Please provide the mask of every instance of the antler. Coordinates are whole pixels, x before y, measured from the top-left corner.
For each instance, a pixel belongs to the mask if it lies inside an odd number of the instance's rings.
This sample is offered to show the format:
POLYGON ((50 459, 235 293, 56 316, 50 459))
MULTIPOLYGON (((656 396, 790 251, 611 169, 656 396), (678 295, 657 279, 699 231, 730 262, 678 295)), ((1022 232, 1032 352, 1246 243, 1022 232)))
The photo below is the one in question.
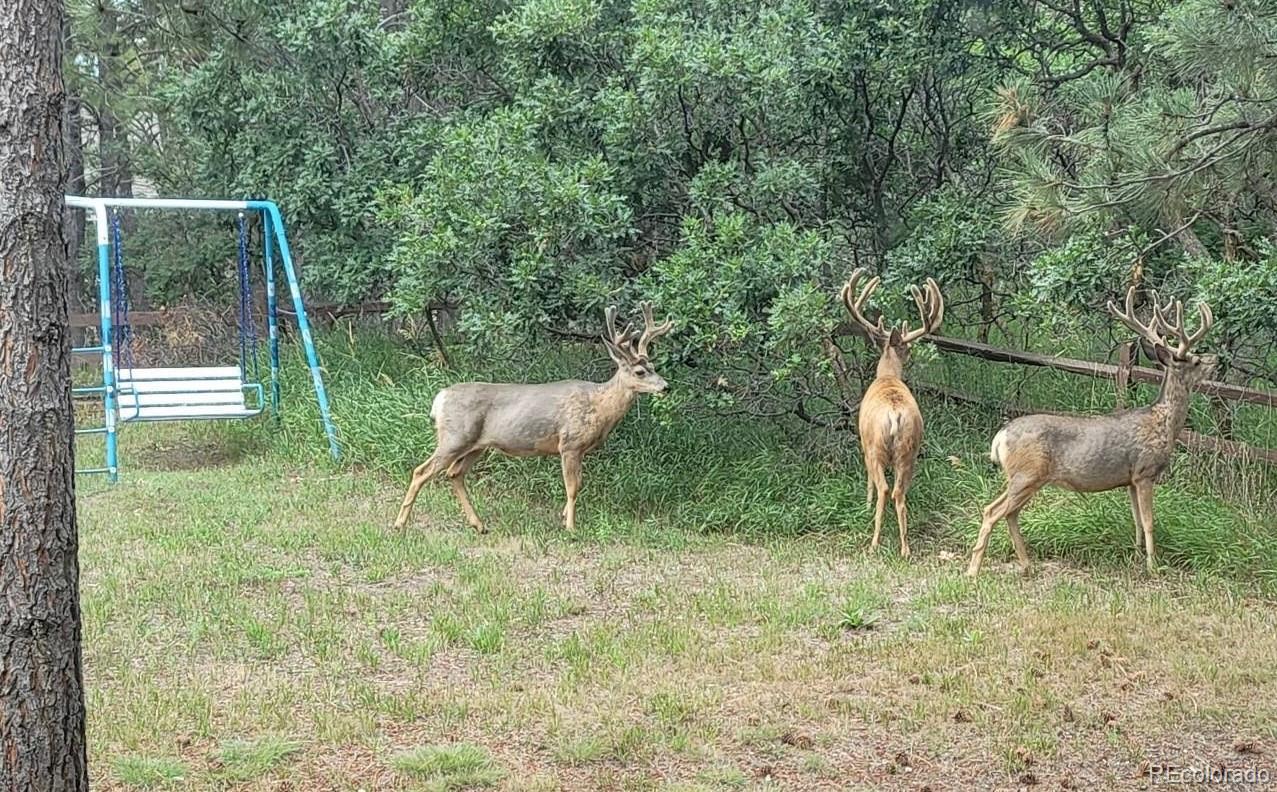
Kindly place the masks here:
POLYGON ((915 286, 910 287, 911 293, 919 311, 922 323, 921 327, 913 331, 909 331, 907 322, 903 325, 902 336, 902 342, 906 344, 912 343, 923 336, 934 332, 942 322, 944 310, 944 302, 937 283, 933 278, 928 277, 922 290, 915 286))
POLYGON ((623 329, 618 333, 615 325, 618 309, 616 305, 606 307, 605 316, 607 333, 604 337, 609 342, 621 349, 628 349, 637 332, 627 323, 623 329))
POLYGON ((653 317, 652 306, 650 302, 644 301, 640 305, 644 320, 645 327, 635 346, 635 350, 638 356, 647 357, 649 344, 654 340, 670 332, 673 326, 672 321, 668 320, 660 325, 655 325, 653 317))
POLYGON ((1173 300, 1175 319, 1174 325, 1164 317, 1173 305, 1169 301, 1165 307, 1158 307, 1156 294, 1154 294, 1154 319, 1159 325, 1162 333, 1174 335, 1180 343, 1174 352, 1175 358, 1184 359, 1195 344, 1203 338, 1213 323, 1213 312, 1207 303, 1203 302, 1198 303, 1198 310, 1201 321, 1196 332, 1188 335, 1184 329, 1184 307, 1181 300, 1173 300))
POLYGON ((1141 323, 1135 316, 1134 303, 1136 287, 1132 285, 1127 290, 1124 305, 1125 310, 1120 309, 1112 300, 1108 301, 1107 306, 1111 314, 1126 326, 1137 333, 1147 341, 1156 345, 1167 346, 1159 330, 1161 323, 1159 319, 1160 310, 1157 306, 1157 298, 1154 294, 1154 307, 1153 316, 1148 324, 1141 323))
POLYGON ((1156 291, 1151 294, 1153 306, 1151 322, 1144 324, 1134 318, 1133 304, 1136 287, 1131 285, 1128 289, 1125 301, 1125 311, 1119 310, 1111 300, 1108 304, 1109 311, 1130 329, 1134 330, 1151 343, 1170 349, 1164 335, 1174 335, 1178 341, 1178 347, 1172 351, 1177 360, 1186 358, 1193 346, 1203 338, 1213 323, 1213 313, 1209 305, 1203 302, 1197 305, 1201 322, 1197 330, 1191 334, 1185 333, 1183 316, 1184 308, 1182 301, 1175 299, 1168 300, 1163 306, 1156 291), (1173 323, 1165 317, 1173 310, 1175 318, 1173 323))
POLYGON ((885 339, 888 335, 882 316, 879 317, 876 325, 869 322, 862 313, 862 308, 869 297, 881 282, 881 278, 876 276, 867 282, 857 298, 853 299, 853 294, 857 285, 866 273, 865 268, 857 268, 852 274, 846 284, 841 289, 840 296, 846 308, 852 317, 872 339, 877 340, 885 339))

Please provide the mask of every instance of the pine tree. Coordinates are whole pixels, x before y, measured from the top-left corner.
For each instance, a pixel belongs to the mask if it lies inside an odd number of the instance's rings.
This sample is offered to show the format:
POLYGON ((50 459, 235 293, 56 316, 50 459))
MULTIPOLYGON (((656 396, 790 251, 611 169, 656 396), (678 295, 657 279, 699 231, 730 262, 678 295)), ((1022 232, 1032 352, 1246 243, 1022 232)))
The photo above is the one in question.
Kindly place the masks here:
POLYGON ((1099 217, 1113 227, 1142 229, 1150 238, 1144 253, 1175 240, 1190 257, 1254 258, 1256 240, 1271 235, 1277 216, 1275 170, 1277 155, 1277 6, 1261 0, 1183 0, 1159 11, 1154 18, 1123 16, 1126 3, 1048 4, 1058 29, 1066 29, 1083 45, 1092 42, 1089 60, 1044 64, 1032 75, 999 91, 992 136, 1015 176, 1011 220, 1052 229, 1099 217), (1102 25, 1096 12, 1110 5, 1108 22, 1102 25))
POLYGON ((88 789, 75 508, 68 302, 69 272, 63 225, 65 178, 63 155, 64 92, 62 77, 63 8, 61 0, 8 0, 0 5, 0 603, 0 790, 26 792, 88 789))

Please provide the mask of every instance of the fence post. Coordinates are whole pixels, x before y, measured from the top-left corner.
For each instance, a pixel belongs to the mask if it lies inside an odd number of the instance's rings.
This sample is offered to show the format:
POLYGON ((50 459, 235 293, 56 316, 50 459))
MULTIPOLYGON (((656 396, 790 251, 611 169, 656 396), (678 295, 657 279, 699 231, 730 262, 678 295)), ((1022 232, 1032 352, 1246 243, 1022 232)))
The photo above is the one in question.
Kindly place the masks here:
POLYGON ((1127 341, 1120 345, 1118 351, 1118 363, 1115 381, 1116 395, 1116 402, 1118 409, 1125 409, 1127 402, 1127 398, 1133 363, 1133 342, 1127 341))

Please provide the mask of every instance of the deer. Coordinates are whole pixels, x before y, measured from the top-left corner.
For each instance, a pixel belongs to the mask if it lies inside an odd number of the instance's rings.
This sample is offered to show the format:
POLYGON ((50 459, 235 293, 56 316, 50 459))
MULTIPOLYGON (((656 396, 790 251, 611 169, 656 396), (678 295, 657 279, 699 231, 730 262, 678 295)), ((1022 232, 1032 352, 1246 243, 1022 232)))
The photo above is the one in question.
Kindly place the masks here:
POLYGON ((430 407, 437 441, 434 453, 414 470, 395 523, 396 530, 406 527, 420 489, 439 473, 446 473, 468 524, 481 534, 485 529, 468 496, 464 480, 468 471, 491 448, 510 456, 560 456, 566 497, 562 518, 567 530, 574 530, 577 497, 581 486, 583 456, 601 445, 629 411, 639 394, 665 392, 668 383, 654 369, 648 355, 651 342, 671 331, 673 322, 654 323, 651 303, 643 302, 640 306, 645 325, 641 333, 629 324, 619 331, 616 327, 617 307, 612 305, 605 310, 606 331, 601 339, 617 370, 607 382, 568 380, 535 384, 468 382, 448 386, 436 395, 430 407))
POLYGON ((881 277, 871 278, 855 298, 855 289, 867 272, 859 267, 841 289, 841 299, 850 315, 880 352, 875 378, 863 394, 858 411, 858 429, 866 470, 867 506, 874 506, 874 530, 869 549, 878 549, 888 490, 885 468, 892 467, 894 483, 890 493, 895 506, 902 557, 909 557, 906 496, 912 482, 916 461, 923 439, 923 418, 913 395, 902 378, 914 342, 938 329, 943 319, 944 303, 936 280, 927 277, 924 288, 910 286, 911 292, 921 316, 922 326, 910 331, 907 320, 887 331, 882 316, 873 324, 863 314, 863 306, 880 284, 881 277))
POLYGON ((1163 304, 1153 291, 1151 318, 1146 324, 1135 318, 1135 285, 1127 290, 1123 309, 1108 301, 1109 313, 1149 344, 1164 373, 1159 396, 1153 405, 1096 416, 1037 414, 1015 418, 993 436, 990 459, 1002 468, 1007 483, 1004 491, 982 511, 982 525, 966 573, 973 577, 978 574, 993 526, 1004 518, 1022 574, 1032 567, 1017 518, 1034 493, 1049 484, 1085 494, 1127 487, 1134 522, 1136 550, 1143 544, 1148 572, 1155 572, 1155 548, 1153 526, 1153 488, 1168 466, 1179 434, 1186 420, 1192 390, 1215 371, 1216 357, 1191 352, 1213 324, 1213 313, 1207 303, 1198 303, 1199 325, 1194 333, 1185 332, 1183 303, 1177 299, 1163 304), (1166 336, 1177 340, 1173 349, 1166 336))

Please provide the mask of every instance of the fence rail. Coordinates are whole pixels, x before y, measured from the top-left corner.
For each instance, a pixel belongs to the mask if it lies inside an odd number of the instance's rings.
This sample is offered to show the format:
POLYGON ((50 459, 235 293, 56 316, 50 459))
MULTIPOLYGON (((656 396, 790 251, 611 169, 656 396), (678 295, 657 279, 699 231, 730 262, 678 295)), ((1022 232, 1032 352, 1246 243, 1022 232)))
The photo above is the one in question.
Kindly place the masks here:
MULTIPOLYGON (((1121 385, 1124 372, 1126 381, 1134 380, 1159 384, 1163 377, 1161 370, 1131 365, 1129 355, 1123 365, 1094 362, 1000 348, 978 342, 941 336, 929 336, 930 340, 941 350, 992 361, 1050 368, 1090 376, 1118 380, 1121 385)), ((1277 393, 1215 381, 1204 381, 1197 386, 1196 391, 1227 400, 1257 404, 1269 407, 1277 407, 1277 393)))
MULTIPOLYGON (((328 303, 314 304, 309 304, 305 307, 312 320, 320 320, 334 321, 345 317, 384 314, 390 310, 391 304, 387 301, 371 301, 355 304, 328 303)), ((278 312, 291 316, 296 315, 293 311, 281 306, 278 312)))
MULTIPOLYGON (((129 324, 140 326, 152 326, 163 325, 172 318, 173 313, 168 311, 130 311, 129 316, 129 324)), ((100 318, 97 313, 71 313, 70 318, 70 325, 72 329, 99 328, 100 318)))
MULTIPOLYGON (((1132 380, 1160 383, 1164 376, 1160 370, 1132 365, 1131 345, 1125 344, 1117 365, 1006 349, 975 341, 933 335, 927 337, 942 351, 996 362, 1049 368, 1087 376, 1116 380, 1119 403, 1124 403, 1127 384, 1132 380)), ((1178 439, 1180 444, 1190 449, 1212 451, 1244 460, 1260 460, 1277 465, 1277 449, 1260 448, 1242 442, 1215 437, 1184 428, 1178 439)), ((1270 407, 1277 407, 1277 393, 1215 381, 1204 381, 1196 386, 1195 391, 1229 401, 1255 404, 1270 407)), ((988 401, 975 396, 932 386, 919 388, 944 398, 990 406, 988 401)), ((1031 409, 1003 404, 997 406, 1007 413, 1013 415, 1056 411, 1031 409)))
MULTIPOLYGON (((1119 405, 1125 403, 1128 385, 1133 381, 1160 383, 1163 377, 1161 370, 1133 365, 1132 344, 1123 344, 1117 364, 1098 362, 1003 348, 980 342, 932 334, 929 339, 943 352, 967 356, 994 362, 1054 369, 1085 376, 1115 380, 1119 405)), ((1187 448, 1223 453, 1236 458, 1260 460, 1277 465, 1277 449, 1260 448, 1237 441, 1214 437, 1185 429, 1178 441, 1187 448)), ((1194 390, 1223 400, 1277 408, 1277 393, 1260 389, 1211 380, 1200 383, 1194 390)), ((391 306, 388 301, 367 301, 360 303, 317 303, 306 306, 313 320, 332 322, 341 318, 387 313, 391 306)), ((975 396, 924 384, 919 389, 944 398, 995 407, 1014 415, 1045 411, 993 403, 975 396)), ((139 326, 162 325, 172 317, 172 311, 135 311, 130 314, 130 322, 139 326)), ((97 327, 97 314, 76 313, 71 315, 72 328, 97 327)), ((280 314, 293 315, 281 305, 280 314)), ((848 328, 848 332, 855 333, 855 328, 848 328)))

